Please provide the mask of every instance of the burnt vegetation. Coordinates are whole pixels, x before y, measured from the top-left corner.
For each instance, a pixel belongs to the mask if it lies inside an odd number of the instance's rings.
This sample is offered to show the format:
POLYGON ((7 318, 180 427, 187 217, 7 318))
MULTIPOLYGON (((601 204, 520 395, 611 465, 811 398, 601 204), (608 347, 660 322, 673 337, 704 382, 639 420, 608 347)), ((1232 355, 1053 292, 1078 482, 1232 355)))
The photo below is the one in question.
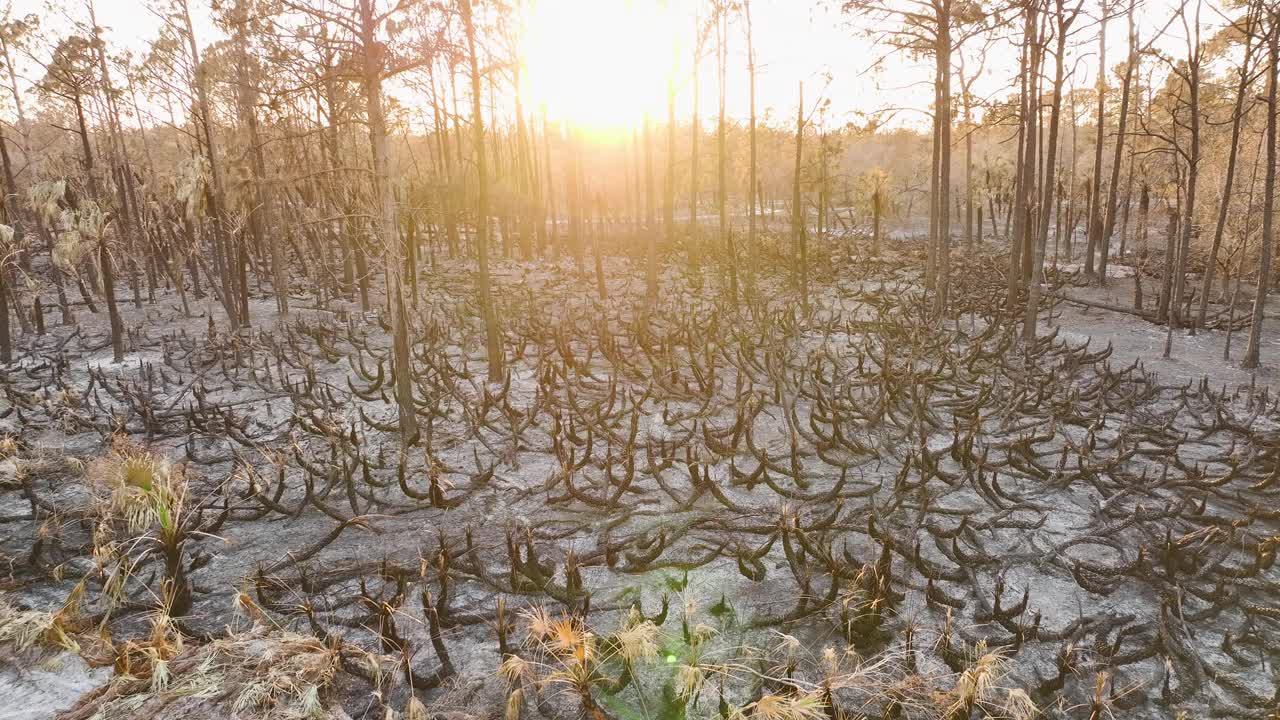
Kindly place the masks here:
POLYGON ((841 124, 825 87, 804 89, 777 126, 757 125, 751 3, 709 1, 694 14, 689 67, 670 71, 665 128, 648 115, 620 145, 522 106, 519 2, 225 1, 210 6, 219 41, 204 47, 186 1, 157 4, 164 27, 145 60, 111 56, 95 15, 47 43, 33 17, 0 25, 5 67, 40 66, 28 90, 10 73, 16 121, 0 123, 0 655, 0 707, 67 720, 132 717, 881 720, 1280 718, 1280 408, 1263 351, 1275 188, 1280 12, 1264 3, 1221 3, 1219 32, 1201 42, 1200 2, 1180 2, 1187 57, 1175 59, 1136 18, 1139 3, 845 1, 838 9, 898 54, 936 67, 930 134, 892 127, 888 110, 841 124), (1068 56, 1128 19, 1119 98, 1100 72, 1091 98, 1078 92, 1068 56), (719 104, 712 128, 676 122, 676 96, 714 56, 719 104), (974 94, 986 49, 1002 40, 1022 53, 1013 84, 992 100, 974 94), (727 118, 728 72, 742 35, 749 77, 750 122, 727 118), (1174 361, 1175 340, 1194 357, 1208 339, 1224 341, 1222 370, 1190 380, 1174 361), (1099 315, 1129 334, 1114 345, 1086 324, 1099 315), (1234 334, 1249 335, 1241 369, 1226 364, 1234 334), (1077 99, 1098 110, 1084 134, 1077 99), (858 173, 857 153, 885 160, 858 173))
MULTIPOLYGON (((86 370, 84 359, 109 341, 84 329, 38 347, 3 379, 8 418, 24 430, 6 451, 22 465, 5 486, 8 589, 64 588, 81 599, 56 620, 68 635, 102 625, 124 636, 161 602, 173 630, 198 643, 220 638, 231 614, 229 591, 273 624, 316 637, 371 683, 372 673, 343 654, 352 646, 395 658, 376 683, 426 695, 476 666, 520 654, 518 608, 553 607, 584 627, 610 626, 630 608, 665 631, 691 633, 683 596, 697 592, 705 602, 688 613, 728 634, 778 630, 816 647, 894 657, 895 689, 868 701, 855 687, 826 690, 824 712, 843 717, 917 716, 907 677, 917 674, 953 693, 945 674, 961 675, 984 653, 997 653, 1011 665, 1004 684, 1024 690, 1044 712, 1083 716, 1192 708, 1224 717, 1269 717, 1277 690, 1265 671, 1277 619, 1277 402, 1269 390, 1162 383, 1139 363, 1112 363, 1110 349, 1085 347, 1047 334, 1026 345, 1000 305, 1004 284, 983 256, 958 263, 952 276, 956 322, 934 323, 911 246, 878 259, 822 256, 811 307, 750 295, 731 305, 721 291, 666 275, 661 303, 646 307, 641 282, 613 282, 608 302, 581 297, 571 271, 547 272, 497 301, 506 363, 501 382, 489 384, 476 353, 483 327, 464 290, 442 275, 428 275, 431 311, 412 315, 412 389, 420 432, 401 447, 387 333, 347 311, 298 314, 269 333, 188 332, 157 322, 129 338, 137 365, 86 370), (99 507, 82 503, 76 469, 39 454, 50 434, 85 452, 114 441, 124 464, 142 450, 118 447, 128 437, 183 467, 184 498, 165 522, 134 529, 128 547, 105 545, 99 507)), ((765 670, 722 696, 740 704, 823 688, 820 663, 794 662, 782 672, 765 670)), ((68 716, 90 716, 111 696, 92 697, 68 716)), ((760 286, 788 287, 790 277, 760 273, 760 286)), ((589 687, 582 697, 618 695, 622 688, 589 687)), ((172 303, 151 312, 179 318, 172 303)), ((92 651, 120 654, 119 642, 92 651)))

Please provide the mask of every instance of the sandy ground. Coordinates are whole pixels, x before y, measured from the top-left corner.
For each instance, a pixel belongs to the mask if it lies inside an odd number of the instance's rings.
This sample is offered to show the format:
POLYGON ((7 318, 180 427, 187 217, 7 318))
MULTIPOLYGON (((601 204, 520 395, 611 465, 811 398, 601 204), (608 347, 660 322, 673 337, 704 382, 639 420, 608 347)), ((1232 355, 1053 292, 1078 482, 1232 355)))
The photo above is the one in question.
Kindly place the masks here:
MULTIPOLYGON (((1206 377, 1213 386, 1274 386, 1280 377, 1276 372, 1280 365, 1280 296, 1273 295, 1268 299, 1260 349, 1261 367, 1255 370, 1244 370, 1239 366, 1247 344, 1248 330, 1232 332, 1230 360, 1222 359, 1228 333, 1224 330, 1200 330, 1194 335, 1185 329, 1174 333, 1170 358, 1163 358, 1167 329, 1131 315, 1062 302, 1056 309, 1056 318, 1041 325, 1060 327, 1063 333, 1089 339, 1094 345, 1112 344, 1117 362, 1140 361, 1146 369, 1157 374, 1166 383, 1198 382, 1206 377)), ((1067 292, 1072 296, 1127 307, 1133 303, 1132 280, 1117 279, 1104 288, 1092 287, 1073 288, 1067 292)))

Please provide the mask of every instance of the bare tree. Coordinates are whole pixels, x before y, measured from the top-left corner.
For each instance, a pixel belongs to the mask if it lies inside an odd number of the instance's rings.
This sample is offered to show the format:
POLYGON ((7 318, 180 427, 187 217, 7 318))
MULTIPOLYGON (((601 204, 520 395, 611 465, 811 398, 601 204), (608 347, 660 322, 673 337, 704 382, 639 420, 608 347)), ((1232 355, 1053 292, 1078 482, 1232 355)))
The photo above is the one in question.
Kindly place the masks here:
POLYGON ((484 123, 481 109, 480 78, 480 68, 476 45, 471 0, 459 0, 466 36, 471 78, 472 102, 472 122, 478 178, 477 217, 477 252, 479 268, 478 284, 481 313, 485 325, 488 366, 488 377, 491 382, 498 382, 504 377, 504 362, 498 326, 492 303, 488 257, 489 230, 488 211, 488 178, 484 148, 484 123))
POLYGON ((792 198, 792 236, 793 250, 797 258, 797 279, 801 289, 803 303, 808 306, 808 277, 805 209, 802 202, 801 187, 804 124, 804 85, 801 81, 799 85, 795 139, 795 155, 792 198))
POLYGON ((1266 36, 1269 49, 1266 138, 1266 168, 1264 176, 1263 205, 1263 223, 1259 257, 1257 290, 1254 302, 1249 338, 1242 367, 1248 369, 1256 369, 1260 363, 1260 348, 1272 257, 1277 151, 1277 86, 1280 69, 1280 9, 1272 7, 1267 10, 1268 24, 1266 36))
POLYGON ((1122 88, 1116 139, 1114 146, 1107 202, 1105 210, 1105 222, 1100 240, 1099 277, 1099 285, 1105 285, 1109 260, 1112 236, 1116 225, 1117 203, 1123 154, 1130 103, 1133 76, 1141 55, 1138 45, 1138 34, 1135 20, 1136 0, 1130 0, 1128 11, 1128 45, 1129 51, 1122 80, 1122 88))
POLYGON ((1245 102, 1254 73, 1255 36, 1260 17, 1260 8, 1256 2, 1249 2, 1243 18, 1233 24, 1232 29, 1240 33, 1243 44, 1243 57, 1236 69, 1237 81, 1232 117, 1227 165, 1223 178, 1223 185, 1212 242, 1201 287, 1197 316, 1192 329, 1205 326, 1209 298, 1215 277, 1222 240, 1225 233, 1238 161, 1241 130, 1244 119, 1252 105, 1246 107, 1245 102))

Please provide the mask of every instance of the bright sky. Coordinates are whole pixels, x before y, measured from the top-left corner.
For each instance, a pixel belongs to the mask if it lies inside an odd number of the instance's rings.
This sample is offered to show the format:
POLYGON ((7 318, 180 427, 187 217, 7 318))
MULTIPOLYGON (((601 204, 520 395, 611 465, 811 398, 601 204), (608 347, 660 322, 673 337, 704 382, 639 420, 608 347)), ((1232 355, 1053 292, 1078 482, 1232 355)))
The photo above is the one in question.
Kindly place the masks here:
MULTIPOLYGON (((696 12, 706 13, 709 2, 694 0, 526 0, 526 108, 545 104, 551 117, 570 116, 580 124, 600 128, 630 128, 638 125, 647 111, 658 124, 665 121, 667 76, 677 56, 678 113, 685 117, 691 110, 690 58, 696 12)), ((784 124, 794 113, 798 81, 805 81, 806 105, 811 105, 820 92, 831 99, 830 124, 856 119, 856 114, 888 106, 903 107, 895 121, 922 125, 933 94, 927 85, 933 74, 926 66, 900 54, 889 58, 878 68, 871 67, 887 50, 874 44, 840 12, 841 0, 751 0, 757 70, 757 108, 760 115, 784 124)), ((149 0, 95 0, 100 24, 108 28, 107 37, 113 48, 142 51, 158 30, 159 20, 142 5, 149 0)), ((729 26, 727 111, 734 117, 746 117, 748 107, 745 25, 737 18, 729 26)), ((985 74, 974 90, 980 95, 1006 91, 1017 68, 1017 48, 1003 40, 991 48, 985 74)), ((1093 84, 1096 70, 1096 32, 1094 20, 1082 17, 1076 24, 1076 37, 1085 43, 1077 51, 1077 87, 1093 84)), ((714 117, 717 101, 714 33, 701 66, 700 115, 714 117)), ((1142 0, 1139 29, 1146 38, 1166 23, 1181 0, 1142 0)), ((1121 17, 1109 23, 1108 65, 1113 67, 1124 54, 1126 23, 1121 17)), ((43 16, 47 25, 59 24, 43 0, 10 0, 15 16, 33 12, 43 16)), ((193 14, 205 45, 218 37, 208 20, 207 0, 191 0, 193 14)), ((1182 25, 1176 21, 1159 46, 1173 53, 1185 53, 1182 25)), ((1206 40, 1223 19, 1210 8, 1214 0, 1205 0, 1200 20, 1206 40)), ((63 12, 86 18, 82 0, 63 0, 53 4, 63 12)), ((1097 0, 1086 0, 1086 11, 1097 15, 1097 0)), ((980 48, 975 45, 968 50, 972 59, 980 48)))

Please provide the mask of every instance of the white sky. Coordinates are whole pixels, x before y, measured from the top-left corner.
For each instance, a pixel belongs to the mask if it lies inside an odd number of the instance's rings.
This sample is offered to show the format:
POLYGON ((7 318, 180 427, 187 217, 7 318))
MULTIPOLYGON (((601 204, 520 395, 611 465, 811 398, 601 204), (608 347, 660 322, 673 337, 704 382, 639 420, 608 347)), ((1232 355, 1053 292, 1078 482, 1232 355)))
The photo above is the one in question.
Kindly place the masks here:
MULTIPOLYGON (((836 123, 855 118, 853 113, 892 105, 918 109, 900 112, 897 122, 922 123, 933 94, 926 84, 932 77, 931 70, 903 56, 891 57, 880 70, 871 70, 872 62, 888 50, 870 43, 840 10, 841 0, 752 0, 753 30, 757 62, 757 106, 761 114, 772 111, 773 121, 785 123, 794 113, 797 81, 805 81, 807 106, 822 88, 832 102, 829 122, 836 123)), ((633 72, 651 72, 665 80, 670 58, 601 58, 597 64, 575 52, 573 37, 599 36, 592 46, 601 55, 618 55, 610 50, 617 38, 648 32, 672 32, 682 48, 691 41, 694 9, 707 3, 696 0, 524 0, 560 17, 587 18, 575 26, 533 24, 543 36, 530 41, 537 48, 553 48, 541 84, 553 87, 561 96, 578 94, 572 99, 578 107, 637 102, 663 122, 666 98, 634 99, 640 88, 624 87, 605 94, 573 76, 589 73, 593 65, 621 64, 633 72), (623 23, 648 13, 690 18, 663 23, 660 30, 599 26, 614 18, 623 23), (601 15, 597 9, 612 4, 612 14, 601 15), (643 62, 645 69, 630 67, 643 62)), ((130 49, 140 53, 159 30, 159 21, 144 5, 150 0, 95 0, 99 19, 113 50, 130 49)), ((745 39, 741 22, 730 27, 728 112, 737 118, 746 116, 745 39)), ((1017 49, 1006 40, 993 46, 985 74, 975 90, 980 95, 1006 91, 1017 69, 1017 49)), ((63 25, 59 13, 85 18, 84 0, 10 0, 13 15, 37 13, 50 29, 63 25)), ((1078 88, 1093 84, 1096 70, 1096 24, 1092 18, 1077 20, 1075 37, 1084 44, 1076 50, 1078 88)), ((1139 30, 1146 38, 1165 23, 1182 0, 1141 0, 1139 30)), ((716 106, 715 58, 713 54, 702 65, 700 111, 710 117, 716 106)), ((1113 67, 1124 54, 1126 21, 1116 18, 1108 29, 1108 65, 1113 67)), ((207 0, 190 0, 204 45, 218 38, 208 19, 207 0)), ((1159 46, 1173 53, 1184 53, 1182 24, 1174 22, 1159 46)), ((1224 22, 1211 7, 1216 0, 1203 0, 1202 31, 1206 39, 1224 22)), ((683 115, 691 110, 691 90, 686 86, 681 91, 677 110, 683 115)), ((654 44, 644 37, 618 46, 633 50, 654 44)), ((1096 18, 1099 0, 1085 0, 1087 12, 1096 18)))

